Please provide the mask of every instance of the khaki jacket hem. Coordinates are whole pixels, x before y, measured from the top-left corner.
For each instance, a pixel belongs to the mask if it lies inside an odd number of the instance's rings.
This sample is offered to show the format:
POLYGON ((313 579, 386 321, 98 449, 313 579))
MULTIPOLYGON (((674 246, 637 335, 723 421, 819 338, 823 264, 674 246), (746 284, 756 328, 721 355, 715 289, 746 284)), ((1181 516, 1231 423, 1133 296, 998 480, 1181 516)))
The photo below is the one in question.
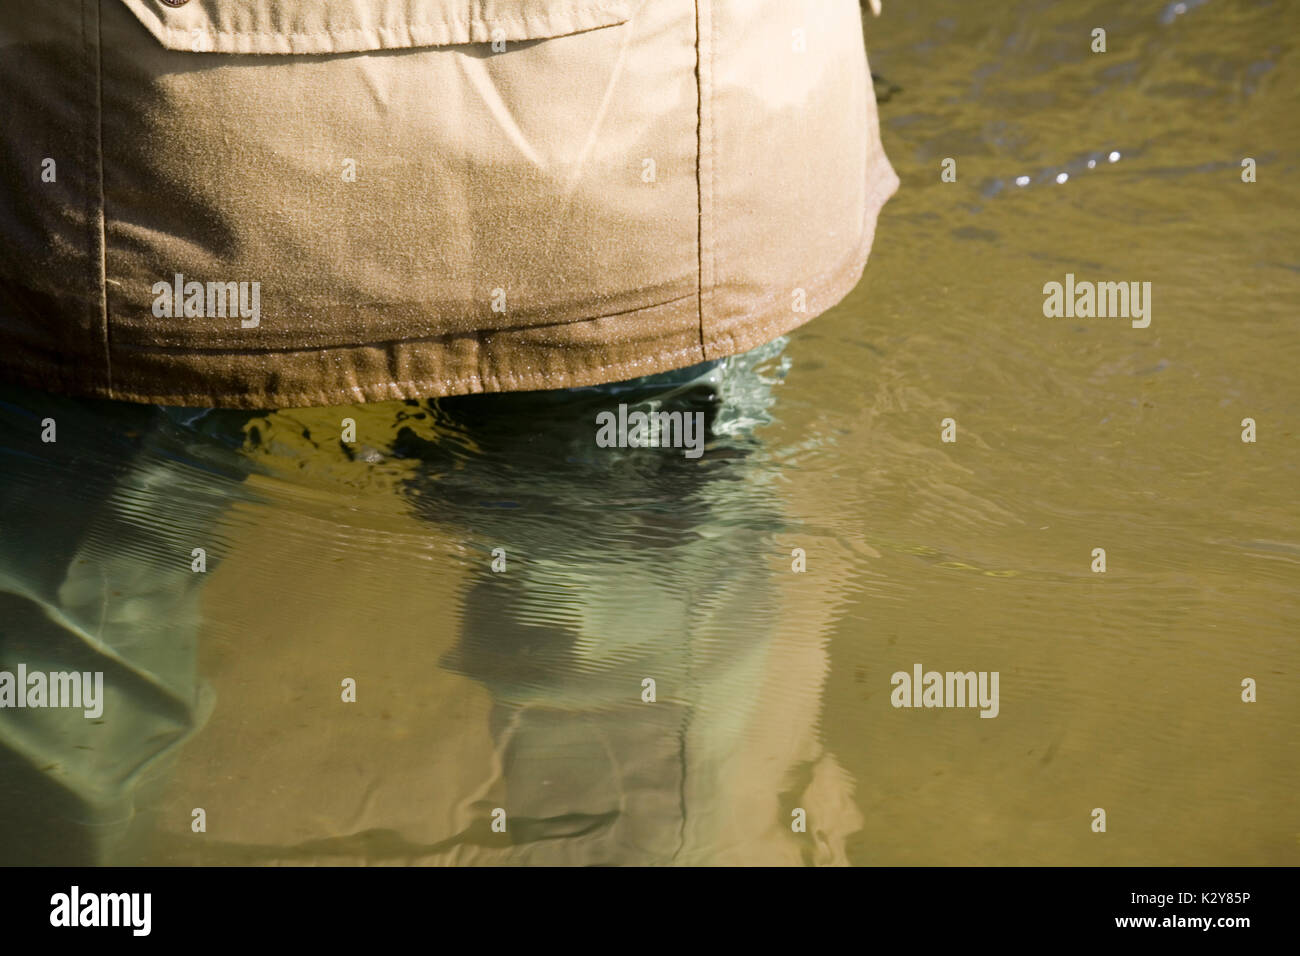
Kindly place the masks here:
POLYGON ((62 382, 61 365, 53 355, 40 360, 8 353, 0 356, 0 378, 31 387, 104 399, 178 406, 256 409, 339 405, 476 393, 580 387, 650 375, 745 351, 796 329, 839 302, 860 280, 873 237, 868 234, 854 255, 805 289, 808 312, 794 312, 788 295, 777 297, 709 341, 707 349, 701 344, 698 299, 694 295, 622 315, 549 326, 320 349, 277 351, 275 366, 268 365, 266 351, 193 353, 114 347, 115 385, 86 387, 84 382, 62 382), (657 333, 650 339, 610 341, 610 323, 643 325, 657 333), (188 380, 191 388, 176 388, 188 380))

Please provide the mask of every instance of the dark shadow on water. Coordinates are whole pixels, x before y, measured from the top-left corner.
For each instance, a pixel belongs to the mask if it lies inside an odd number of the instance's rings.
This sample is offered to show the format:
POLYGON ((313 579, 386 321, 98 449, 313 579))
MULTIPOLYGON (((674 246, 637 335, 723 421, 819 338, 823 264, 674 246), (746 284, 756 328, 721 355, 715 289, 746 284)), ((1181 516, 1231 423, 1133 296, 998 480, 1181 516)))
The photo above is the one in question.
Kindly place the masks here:
POLYGON ((752 428, 732 428, 740 420, 762 421, 771 398, 771 384, 754 367, 779 355, 779 345, 763 354, 616 386, 560 392, 476 396, 427 402, 432 427, 401 430, 391 453, 419 463, 405 489, 420 516, 480 549, 483 570, 464 592, 459 640, 442 665, 482 683, 492 696, 497 774, 475 798, 475 812, 507 811, 510 849, 484 858, 563 863, 664 863, 676 860, 688 841, 687 819, 700 795, 696 788, 716 767, 713 741, 695 739, 717 717, 696 721, 700 707, 741 720, 748 701, 728 682, 760 663, 771 633, 764 618, 773 611, 759 555, 785 520, 764 488, 762 443, 752 428), (708 437, 702 457, 692 459, 676 448, 607 448, 596 445, 597 416, 619 407, 699 416, 708 437), (654 703, 647 702, 646 680, 654 681, 654 703))
MULTIPOLYGON (((489 769, 469 768, 458 793, 471 826, 433 845, 400 851, 441 861, 604 864, 709 861, 720 843, 746 846, 759 858, 801 859, 777 795, 812 775, 808 742, 814 739, 826 654, 814 640, 804 650, 778 635, 785 608, 774 580, 774 538, 790 527, 762 431, 786 367, 782 340, 749 354, 661 376, 594 388, 392 403, 395 426, 372 466, 357 445, 332 450, 339 414, 204 412, 68 400, 16 390, 0 401, 0 454, 8 464, 0 495, 6 538, 0 553, 0 668, 104 673, 104 715, 96 720, 70 709, 0 709, 0 861, 20 863, 117 863, 149 860, 151 815, 174 753, 203 727, 216 701, 197 669, 201 575, 191 568, 191 549, 220 539, 214 532, 231 502, 256 499, 243 480, 268 462, 286 495, 296 488, 283 467, 326 473, 335 455, 362 469, 399 466, 401 492, 414 514, 466 548, 471 570, 457 607, 437 608, 458 635, 440 665, 483 685, 491 697, 489 769), (597 415, 619 415, 619 405, 700 422, 702 455, 681 447, 601 447, 597 415), (303 438, 304 459, 283 458, 285 431, 303 438), (764 699, 781 641, 781 693, 764 699), (57 420, 58 442, 39 440, 44 418, 57 420), (505 835, 489 830, 496 808, 508 814, 505 835), (782 734, 752 730, 759 713, 782 734)), ((263 851, 214 841, 232 859, 263 851)))

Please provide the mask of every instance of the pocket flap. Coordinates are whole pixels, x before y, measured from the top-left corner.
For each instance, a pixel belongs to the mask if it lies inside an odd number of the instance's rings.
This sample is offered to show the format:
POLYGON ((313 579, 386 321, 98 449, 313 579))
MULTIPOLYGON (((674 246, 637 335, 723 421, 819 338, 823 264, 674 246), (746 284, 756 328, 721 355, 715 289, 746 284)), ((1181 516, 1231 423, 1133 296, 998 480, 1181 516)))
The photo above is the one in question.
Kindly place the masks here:
POLYGON ((178 7, 162 0, 121 0, 167 49, 204 53, 279 54, 327 54, 461 44, 545 39, 627 22, 635 0, 182 0, 178 7))

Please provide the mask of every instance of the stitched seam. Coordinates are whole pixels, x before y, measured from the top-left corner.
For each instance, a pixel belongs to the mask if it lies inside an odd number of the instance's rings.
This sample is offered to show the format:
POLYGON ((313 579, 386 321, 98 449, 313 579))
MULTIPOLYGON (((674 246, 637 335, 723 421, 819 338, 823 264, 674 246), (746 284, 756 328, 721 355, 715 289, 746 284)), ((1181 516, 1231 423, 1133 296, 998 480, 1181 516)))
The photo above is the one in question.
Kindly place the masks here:
POLYGON ((157 344, 121 343, 118 348, 165 353, 178 352, 197 354, 273 354, 283 352, 382 347, 410 343, 436 342, 459 338, 477 337, 481 341, 499 335, 547 330, 558 330, 602 320, 640 315, 690 299, 693 294, 688 293, 669 299, 615 312, 581 317, 566 321, 543 322, 488 329, 463 329, 422 336, 401 335, 391 338, 361 341, 332 342, 321 345, 282 347, 269 346, 258 350, 235 346, 169 345, 157 344))
POLYGON ((696 165, 697 187, 697 308, 701 349, 703 349, 703 316, 704 312, 703 297, 704 271, 703 272, 704 238, 703 157, 703 132, 704 114, 703 63, 700 40, 701 29, 700 16, 700 0, 695 1, 695 40, 697 95, 697 160, 696 165))
POLYGON ((578 4, 554 9, 543 16, 521 17, 476 17, 464 19, 448 16, 438 20, 405 23, 391 27, 381 25, 370 28, 358 28, 309 32, 263 31, 221 31, 208 26, 183 27, 159 22, 160 29, 169 36, 190 36, 196 31, 208 36, 239 38, 303 38, 318 39, 322 37, 343 38, 359 35, 368 36, 378 33, 392 33, 460 26, 471 27, 482 24, 501 24, 520 25, 532 30, 531 24, 536 24, 543 29, 551 29, 550 24, 555 19, 581 14, 599 14, 612 12, 617 16, 621 16, 626 3, 615 2, 601 5, 578 4))
POLYGON ((696 166, 698 219, 697 236, 697 302, 701 356, 705 354, 705 335, 704 331, 705 315, 705 276, 704 263, 706 235, 706 211, 704 177, 705 148, 704 144, 706 111, 705 106, 705 66, 701 40, 701 3, 708 0, 695 0, 696 24, 697 132, 697 162, 696 166))
MULTIPOLYGON (((717 38, 716 21, 711 5, 709 23, 710 27, 709 120, 709 228, 710 279, 712 287, 717 285, 717 259, 714 223, 716 214, 715 201, 717 193, 716 187, 719 156, 715 140, 716 126, 714 104, 714 86, 712 80, 712 66, 717 56, 717 38)), ((706 0, 711 4, 713 0, 706 0)))
MULTIPOLYGON (((412 389, 423 391, 440 385, 458 387, 465 384, 501 384, 535 386, 540 385, 547 389, 563 388, 555 383, 555 374, 542 372, 529 375, 515 375, 503 374, 481 377, 476 374, 445 378, 380 382, 315 392, 301 392, 282 395, 266 396, 275 400, 266 407, 282 408, 342 403, 336 400, 346 393, 359 394, 369 401, 382 400, 370 396, 402 397, 412 389)), ((585 366, 579 371, 583 374, 593 371, 636 369, 650 362, 698 355, 697 347, 693 345, 684 348, 662 351, 646 357, 624 362, 585 366)), ((160 404, 157 393, 123 391, 111 393, 111 397, 118 400, 143 401, 160 404)), ((244 397, 246 392, 220 392, 202 393, 197 392, 175 397, 193 401, 189 396, 201 394, 205 397, 219 399, 244 397)))
MULTIPOLYGON (((709 235, 710 277, 711 287, 717 285, 717 259, 714 223, 716 211, 715 207, 717 172, 719 156, 715 141, 716 126, 714 104, 714 86, 712 80, 712 66, 717 54, 717 36, 716 23, 711 5, 709 11, 710 40, 709 49, 709 158, 709 235)), ((703 342, 703 320, 701 328, 703 342)), ((705 0, 711 4, 713 0, 705 0)))
MULTIPOLYGON (((633 367, 652 361, 696 353, 696 347, 692 345, 681 348, 656 352, 644 357, 615 363, 595 364, 584 364, 577 370, 583 373, 633 367)), ((552 372, 537 372, 530 374, 521 374, 499 373, 490 375, 481 373, 462 375, 452 379, 440 379, 427 381, 441 381, 462 382, 491 380, 496 381, 519 382, 550 379, 552 372)), ((256 357, 269 353, 253 352, 235 352, 230 354, 246 357, 256 357)), ((300 352, 337 351, 337 349, 298 349, 285 351, 300 352)), ((348 348, 365 348, 368 346, 356 346, 348 348)), ((129 350, 133 347, 120 347, 124 350, 129 350)), ((390 383, 377 383, 377 385, 396 384, 390 383)), ((415 385, 422 383, 412 380, 415 385)))
MULTIPOLYGON (((96 146, 98 198, 99 282, 100 314, 102 330, 103 357, 107 388, 112 391, 112 355, 107 297, 107 255, 106 200, 104 183, 103 136, 103 71, 102 0, 94 0, 96 7, 95 77, 96 87, 96 146)), ((85 8, 83 5, 83 26, 85 8)))

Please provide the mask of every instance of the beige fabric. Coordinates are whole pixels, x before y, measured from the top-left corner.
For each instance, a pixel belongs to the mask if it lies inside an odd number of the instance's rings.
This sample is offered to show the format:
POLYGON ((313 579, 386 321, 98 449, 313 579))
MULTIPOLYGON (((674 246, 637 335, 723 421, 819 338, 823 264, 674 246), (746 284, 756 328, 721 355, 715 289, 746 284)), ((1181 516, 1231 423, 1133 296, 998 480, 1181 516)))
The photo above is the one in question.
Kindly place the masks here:
POLYGON ((636 0, 370 0, 343 2, 336 0, 298 0, 294 2, 234 0, 187 1, 183 10, 152 0, 123 0, 161 43, 171 50, 264 54, 323 54, 444 45, 544 39, 627 21, 636 0))
POLYGON ((856 0, 191 0, 176 8, 157 0, 69 0, 56 4, 0 6, 0 85, 7 97, 0 153, 0 378, 66 392, 166 404, 254 407, 308 405, 591 384, 658 372, 748 349, 794 328, 837 302, 859 279, 878 212, 898 182, 880 146, 856 0), (256 326, 201 293, 208 284, 257 283, 256 326), (192 314, 159 314, 159 293, 179 276, 202 285, 192 314))

